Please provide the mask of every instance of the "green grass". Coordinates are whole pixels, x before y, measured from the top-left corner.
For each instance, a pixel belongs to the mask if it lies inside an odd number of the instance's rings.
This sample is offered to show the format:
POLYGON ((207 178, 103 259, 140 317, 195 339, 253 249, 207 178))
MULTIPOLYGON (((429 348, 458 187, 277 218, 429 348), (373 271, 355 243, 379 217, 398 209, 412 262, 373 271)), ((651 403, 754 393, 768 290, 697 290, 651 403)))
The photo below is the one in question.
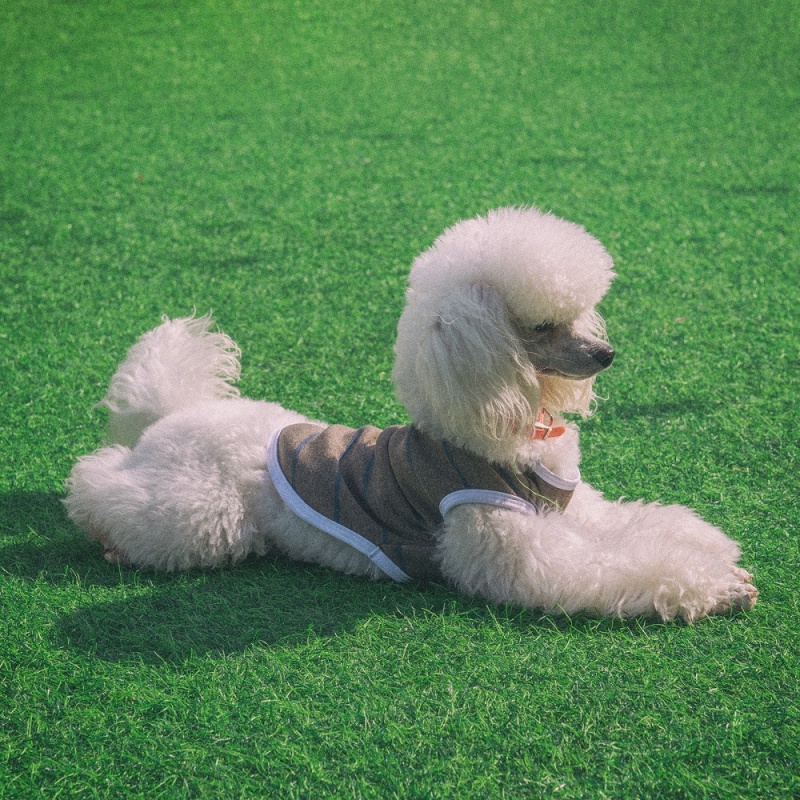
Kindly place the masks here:
POLYGON ((0 798, 44 797, 753 798, 800 797, 798 462, 798 141, 800 69, 796 2, 737 2, 312 2, 212 0, 173 3, 10 0, 0 8, 0 453, 0 798), (59 499, 74 459, 99 445, 104 417, 92 409, 125 349, 164 314, 210 310, 244 349, 242 390, 339 423, 385 425, 405 418, 391 388, 392 340, 410 262, 448 224, 499 205, 533 203, 582 223, 613 252, 620 276, 602 306, 619 358, 597 385, 607 399, 584 428, 584 476, 607 493, 689 504, 740 541, 762 595, 754 612, 695 625, 559 619, 459 598, 446 588, 373 584, 282 561, 250 562, 237 569, 169 576, 113 569, 66 520, 59 499))

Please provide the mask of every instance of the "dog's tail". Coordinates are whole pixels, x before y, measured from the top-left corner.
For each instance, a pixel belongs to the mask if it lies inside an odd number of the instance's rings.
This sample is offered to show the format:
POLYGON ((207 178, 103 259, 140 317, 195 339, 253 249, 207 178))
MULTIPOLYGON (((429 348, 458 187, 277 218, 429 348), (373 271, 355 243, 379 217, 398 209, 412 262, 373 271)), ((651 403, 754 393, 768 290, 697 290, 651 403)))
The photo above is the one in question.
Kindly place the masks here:
POLYGON ((161 325, 145 334, 134 344, 112 378, 107 394, 99 404, 110 411, 107 435, 110 442, 132 447, 147 427, 166 415, 207 400, 238 396, 238 389, 234 385, 240 375, 239 348, 228 335, 208 331, 212 322, 210 314, 197 318, 169 319, 165 316, 161 325))

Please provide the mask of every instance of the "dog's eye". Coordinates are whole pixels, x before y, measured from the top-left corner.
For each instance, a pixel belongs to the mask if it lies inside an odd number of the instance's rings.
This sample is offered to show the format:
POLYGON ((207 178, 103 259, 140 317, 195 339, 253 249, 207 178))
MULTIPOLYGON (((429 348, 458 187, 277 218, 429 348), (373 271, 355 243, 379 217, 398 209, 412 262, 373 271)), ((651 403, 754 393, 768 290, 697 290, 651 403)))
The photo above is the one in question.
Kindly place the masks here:
POLYGON ((542 324, 535 326, 534 329, 535 332, 540 333, 547 332, 553 329, 554 327, 553 323, 542 323, 542 324))

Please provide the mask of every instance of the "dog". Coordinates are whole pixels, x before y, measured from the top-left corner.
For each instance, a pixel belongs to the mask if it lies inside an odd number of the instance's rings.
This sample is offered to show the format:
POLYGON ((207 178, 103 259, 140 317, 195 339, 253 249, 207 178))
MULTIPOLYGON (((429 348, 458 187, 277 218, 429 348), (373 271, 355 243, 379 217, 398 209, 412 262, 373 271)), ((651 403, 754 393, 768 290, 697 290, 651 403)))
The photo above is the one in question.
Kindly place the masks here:
POLYGON ((228 336, 211 330, 211 317, 168 320, 139 339, 118 368, 102 403, 109 411, 108 445, 76 462, 67 483, 66 507, 74 522, 103 546, 107 560, 166 571, 216 567, 272 552, 371 579, 443 581, 466 595, 552 614, 695 619, 752 608, 759 594, 748 571, 736 565, 741 553, 735 542, 684 506, 607 500, 579 477, 579 428, 563 415, 588 416, 595 408, 594 379, 615 357, 596 307, 614 279, 613 261, 601 243, 580 226, 534 208, 502 208, 450 227, 414 262, 396 339, 393 381, 412 424, 358 430, 313 421, 277 404, 240 398, 234 385, 239 376, 239 350, 228 336))

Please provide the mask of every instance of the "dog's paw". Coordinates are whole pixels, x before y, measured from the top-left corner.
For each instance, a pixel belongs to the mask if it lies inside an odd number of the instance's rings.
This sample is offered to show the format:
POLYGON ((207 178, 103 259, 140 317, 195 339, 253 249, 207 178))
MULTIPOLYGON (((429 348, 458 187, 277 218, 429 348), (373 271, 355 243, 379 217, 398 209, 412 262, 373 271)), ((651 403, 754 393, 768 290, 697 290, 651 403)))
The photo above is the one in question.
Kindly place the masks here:
MULTIPOLYGON (((677 602, 677 613, 670 614, 669 617, 678 616, 686 622, 692 623, 709 616, 734 613, 740 611, 749 611, 758 602, 758 590, 753 584, 753 577, 747 570, 732 565, 726 575, 714 584, 697 585, 692 589, 683 589, 677 602)), ((659 608, 662 617, 666 619, 667 615, 659 608)))
POLYGON ((689 622, 711 615, 722 615, 730 613, 751 610, 756 604, 759 592, 752 582, 753 576, 747 570, 732 565, 728 580, 720 587, 714 599, 707 608, 698 610, 689 608, 685 610, 683 617, 689 622))
POLYGON ((113 547, 108 546, 104 546, 103 556, 106 561, 112 564, 118 564, 124 566, 129 566, 130 562, 126 555, 119 550, 113 547))
POLYGON ((758 589, 752 584, 753 576, 747 570, 737 567, 733 569, 735 581, 730 590, 729 602, 723 602, 721 610, 714 613, 725 613, 729 610, 740 611, 748 611, 756 604, 759 593, 758 589))

